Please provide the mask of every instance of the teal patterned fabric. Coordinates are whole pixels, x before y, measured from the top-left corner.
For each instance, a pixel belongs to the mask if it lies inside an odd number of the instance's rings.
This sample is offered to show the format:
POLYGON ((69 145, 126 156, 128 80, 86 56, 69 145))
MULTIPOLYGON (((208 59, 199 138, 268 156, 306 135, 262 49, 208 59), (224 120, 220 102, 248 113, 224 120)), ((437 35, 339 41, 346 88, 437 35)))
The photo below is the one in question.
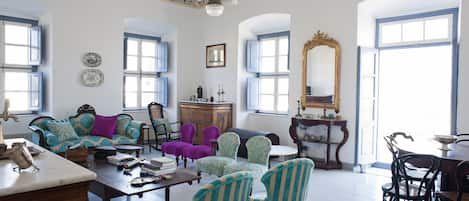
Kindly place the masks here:
POLYGON ((46 130, 47 131, 43 131, 45 134, 46 143, 50 146, 54 146, 60 144, 60 140, 59 139, 56 135, 51 132, 46 130))
POLYGON ((196 162, 196 168, 198 172, 203 172, 214 175, 221 176, 224 174, 224 167, 230 164, 235 162, 237 155, 238 150, 240 143, 240 138, 236 133, 228 132, 223 134, 217 139, 219 150, 219 156, 211 156, 199 159, 196 162))
POLYGON ((217 139, 218 146, 219 148, 218 152, 220 156, 225 157, 231 158, 235 160, 236 160, 237 155, 240 143, 240 139, 238 135, 235 133, 231 132, 227 132, 223 134, 217 139))
POLYGON ((137 139, 139 138, 141 134, 140 131, 141 127, 144 123, 144 122, 133 120, 131 121, 130 122, 128 128, 127 128, 125 136, 136 140, 137 139))
POLYGON ((116 133, 119 135, 126 135, 126 132, 129 125, 132 119, 128 116, 124 115, 119 115, 118 118, 118 124, 116 129, 116 133))
POLYGON ((47 130, 47 123, 51 120, 53 119, 49 117, 42 117, 44 118, 39 118, 34 120, 34 121, 29 124, 32 126, 36 126, 43 130, 47 130))
POLYGON ((248 162, 239 162, 227 165, 224 169, 224 174, 229 174, 240 171, 249 171, 253 173, 255 179, 260 179, 263 174, 267 171, 267 169, 269 158, 269 154, 272 146, 271 141, 267 137, 261 136, 256 136, 249 139, 246 143, 248 154, 248 162))
POLYGON ((172 133, 173 131, 170 123, 168 119, 164 119, 160 118, 161 119, 154 119, 153 121, 153 125, 156 126, 157 132, 157 134, 161 134, 172 133))
POLYGON ((201 188, 193 197, 193 201, 248 201, 250 192, 251 192, 253 179, 249 172, 239 172, 237 173, 224 176, 215 180, 201 188))
POLYGON ((70 121, 76 132, 79 136, 85 136, 90 134, 94 126, 95 117, 93 114, 89 113, 83 113, 76 117, 69 117, 70 121))
POLYGON ((101 146, 110 146, 114 144, 136 144, 137 139, 132 139, 127 137, 118 135, 114 135, 112 140, 104 137, 96 136, 84 136, 79 139, 75 140, 69 140, 62 142, 59 144, 52 146, 49 147, 50 150, 56 153, 58 153, 65 152, 68 148, 69 147, 77 144, 81 144, 82 146, 87 148, 101 146))
POLYGON ((58 138, 60 142, 67 141, 65 140, 70 140, 79 139, 79 137, 72 126, 68 120, 52 120, 47 123, 48 130, 56 135, 57 135, 58 138))
MULTIPOLYGON (((267 198, 263 201, 304 201, 307 190, 310 175, 313 170, 314 166, 314 162, 312 160, 304 158, 295 159, 283 162, 274 167, 262 176, 262 181, 267 191, 267 198)), ((261 201, 261 199, 251 199, 254 201, 261 201)))

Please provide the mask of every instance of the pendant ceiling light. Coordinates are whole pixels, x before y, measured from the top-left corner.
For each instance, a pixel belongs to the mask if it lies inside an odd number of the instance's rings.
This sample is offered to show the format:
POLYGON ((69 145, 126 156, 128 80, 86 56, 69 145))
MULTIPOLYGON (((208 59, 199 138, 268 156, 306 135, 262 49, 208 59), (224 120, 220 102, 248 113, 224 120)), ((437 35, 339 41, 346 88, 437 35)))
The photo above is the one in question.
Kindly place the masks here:
POLYGON ((221 0, 209 0, 205 7, 206 11, 206 13, 210 16, 221 16, 223 14, 224 8, 223 4, 222 4, 221 0))

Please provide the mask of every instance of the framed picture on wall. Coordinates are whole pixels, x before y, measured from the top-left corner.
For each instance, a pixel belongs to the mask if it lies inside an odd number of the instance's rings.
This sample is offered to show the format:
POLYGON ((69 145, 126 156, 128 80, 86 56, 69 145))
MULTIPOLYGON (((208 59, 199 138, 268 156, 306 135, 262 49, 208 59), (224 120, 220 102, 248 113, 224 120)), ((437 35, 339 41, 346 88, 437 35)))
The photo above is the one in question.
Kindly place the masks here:
POLYGON ((225 67, 226 65, 226 44, 219 44, 215 45, 211 45, 206 47, 206 68, 214 68, 225 67))

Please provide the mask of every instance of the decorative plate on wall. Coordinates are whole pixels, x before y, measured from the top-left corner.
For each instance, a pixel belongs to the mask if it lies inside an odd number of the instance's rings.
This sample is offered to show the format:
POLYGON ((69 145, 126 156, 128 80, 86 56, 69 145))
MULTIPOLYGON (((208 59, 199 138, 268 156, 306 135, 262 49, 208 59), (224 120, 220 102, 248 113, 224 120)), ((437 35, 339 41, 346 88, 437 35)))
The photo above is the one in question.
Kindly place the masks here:
POLYGON ((88 87, 97 87, 101 85, 104 81, 104 75, 102 71, 98 69, 86 69, 82 71, 81 76, 81 80, 83 84, 84 85, 88 87))
POLYGON ((89 67, 99 67, 97 66, 101 65, 102 60, 101 56, 98 53, 90 52, 83 55, 82 60, 83 64, 89 67))

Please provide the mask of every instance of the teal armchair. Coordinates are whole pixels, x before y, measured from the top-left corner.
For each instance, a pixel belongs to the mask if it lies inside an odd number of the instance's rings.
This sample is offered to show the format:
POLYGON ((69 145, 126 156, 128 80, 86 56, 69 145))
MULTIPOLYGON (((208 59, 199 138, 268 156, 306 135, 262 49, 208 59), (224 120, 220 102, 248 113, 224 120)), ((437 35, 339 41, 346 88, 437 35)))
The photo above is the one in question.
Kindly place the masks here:
POLYGON ((250 193, 252 189, 252 185, 253 179, 252 175, 248 172, 237 172, 237 173, 226 175, 222 177, 215 180, 201 188, 193 197, 193 201, 204 201, 208 200, 213 201, 248 201, 250 193))
POLYGON ((312 160, 304 158, 300 158, 283 162, 274 167, 263 175, 261 180, 265 187, 267 191, 267 198, 263 199, 251 199, 251 201, 304 201, 306 194, 311 172, 314 167, 314 163, 312 160))
POLYGON ((196 169, 199 175, 202 172, 219 176, 223 176, 224 171, 224 167, 229 164, 233 163, 236 161, 238 149, 240 144, 240 139, 238 135, 234 133, 230 132, 226 132, 217 139, 217 143, 219 148, 217 156, 210 156, 199 159, 196 162, 196 169))
POLYGON ((269 156, 272 144, 269 138, 262 136, 256 136, 251 138, 247 141, 246 145, 248 152, 248 162, 238 162, 227 165, 224 169, 224 174, 230 174, 235 172, 244 171, 249 171, 253 174, 255 179, 260 179, 262 175, 266 172, 268 168, 269 156))

